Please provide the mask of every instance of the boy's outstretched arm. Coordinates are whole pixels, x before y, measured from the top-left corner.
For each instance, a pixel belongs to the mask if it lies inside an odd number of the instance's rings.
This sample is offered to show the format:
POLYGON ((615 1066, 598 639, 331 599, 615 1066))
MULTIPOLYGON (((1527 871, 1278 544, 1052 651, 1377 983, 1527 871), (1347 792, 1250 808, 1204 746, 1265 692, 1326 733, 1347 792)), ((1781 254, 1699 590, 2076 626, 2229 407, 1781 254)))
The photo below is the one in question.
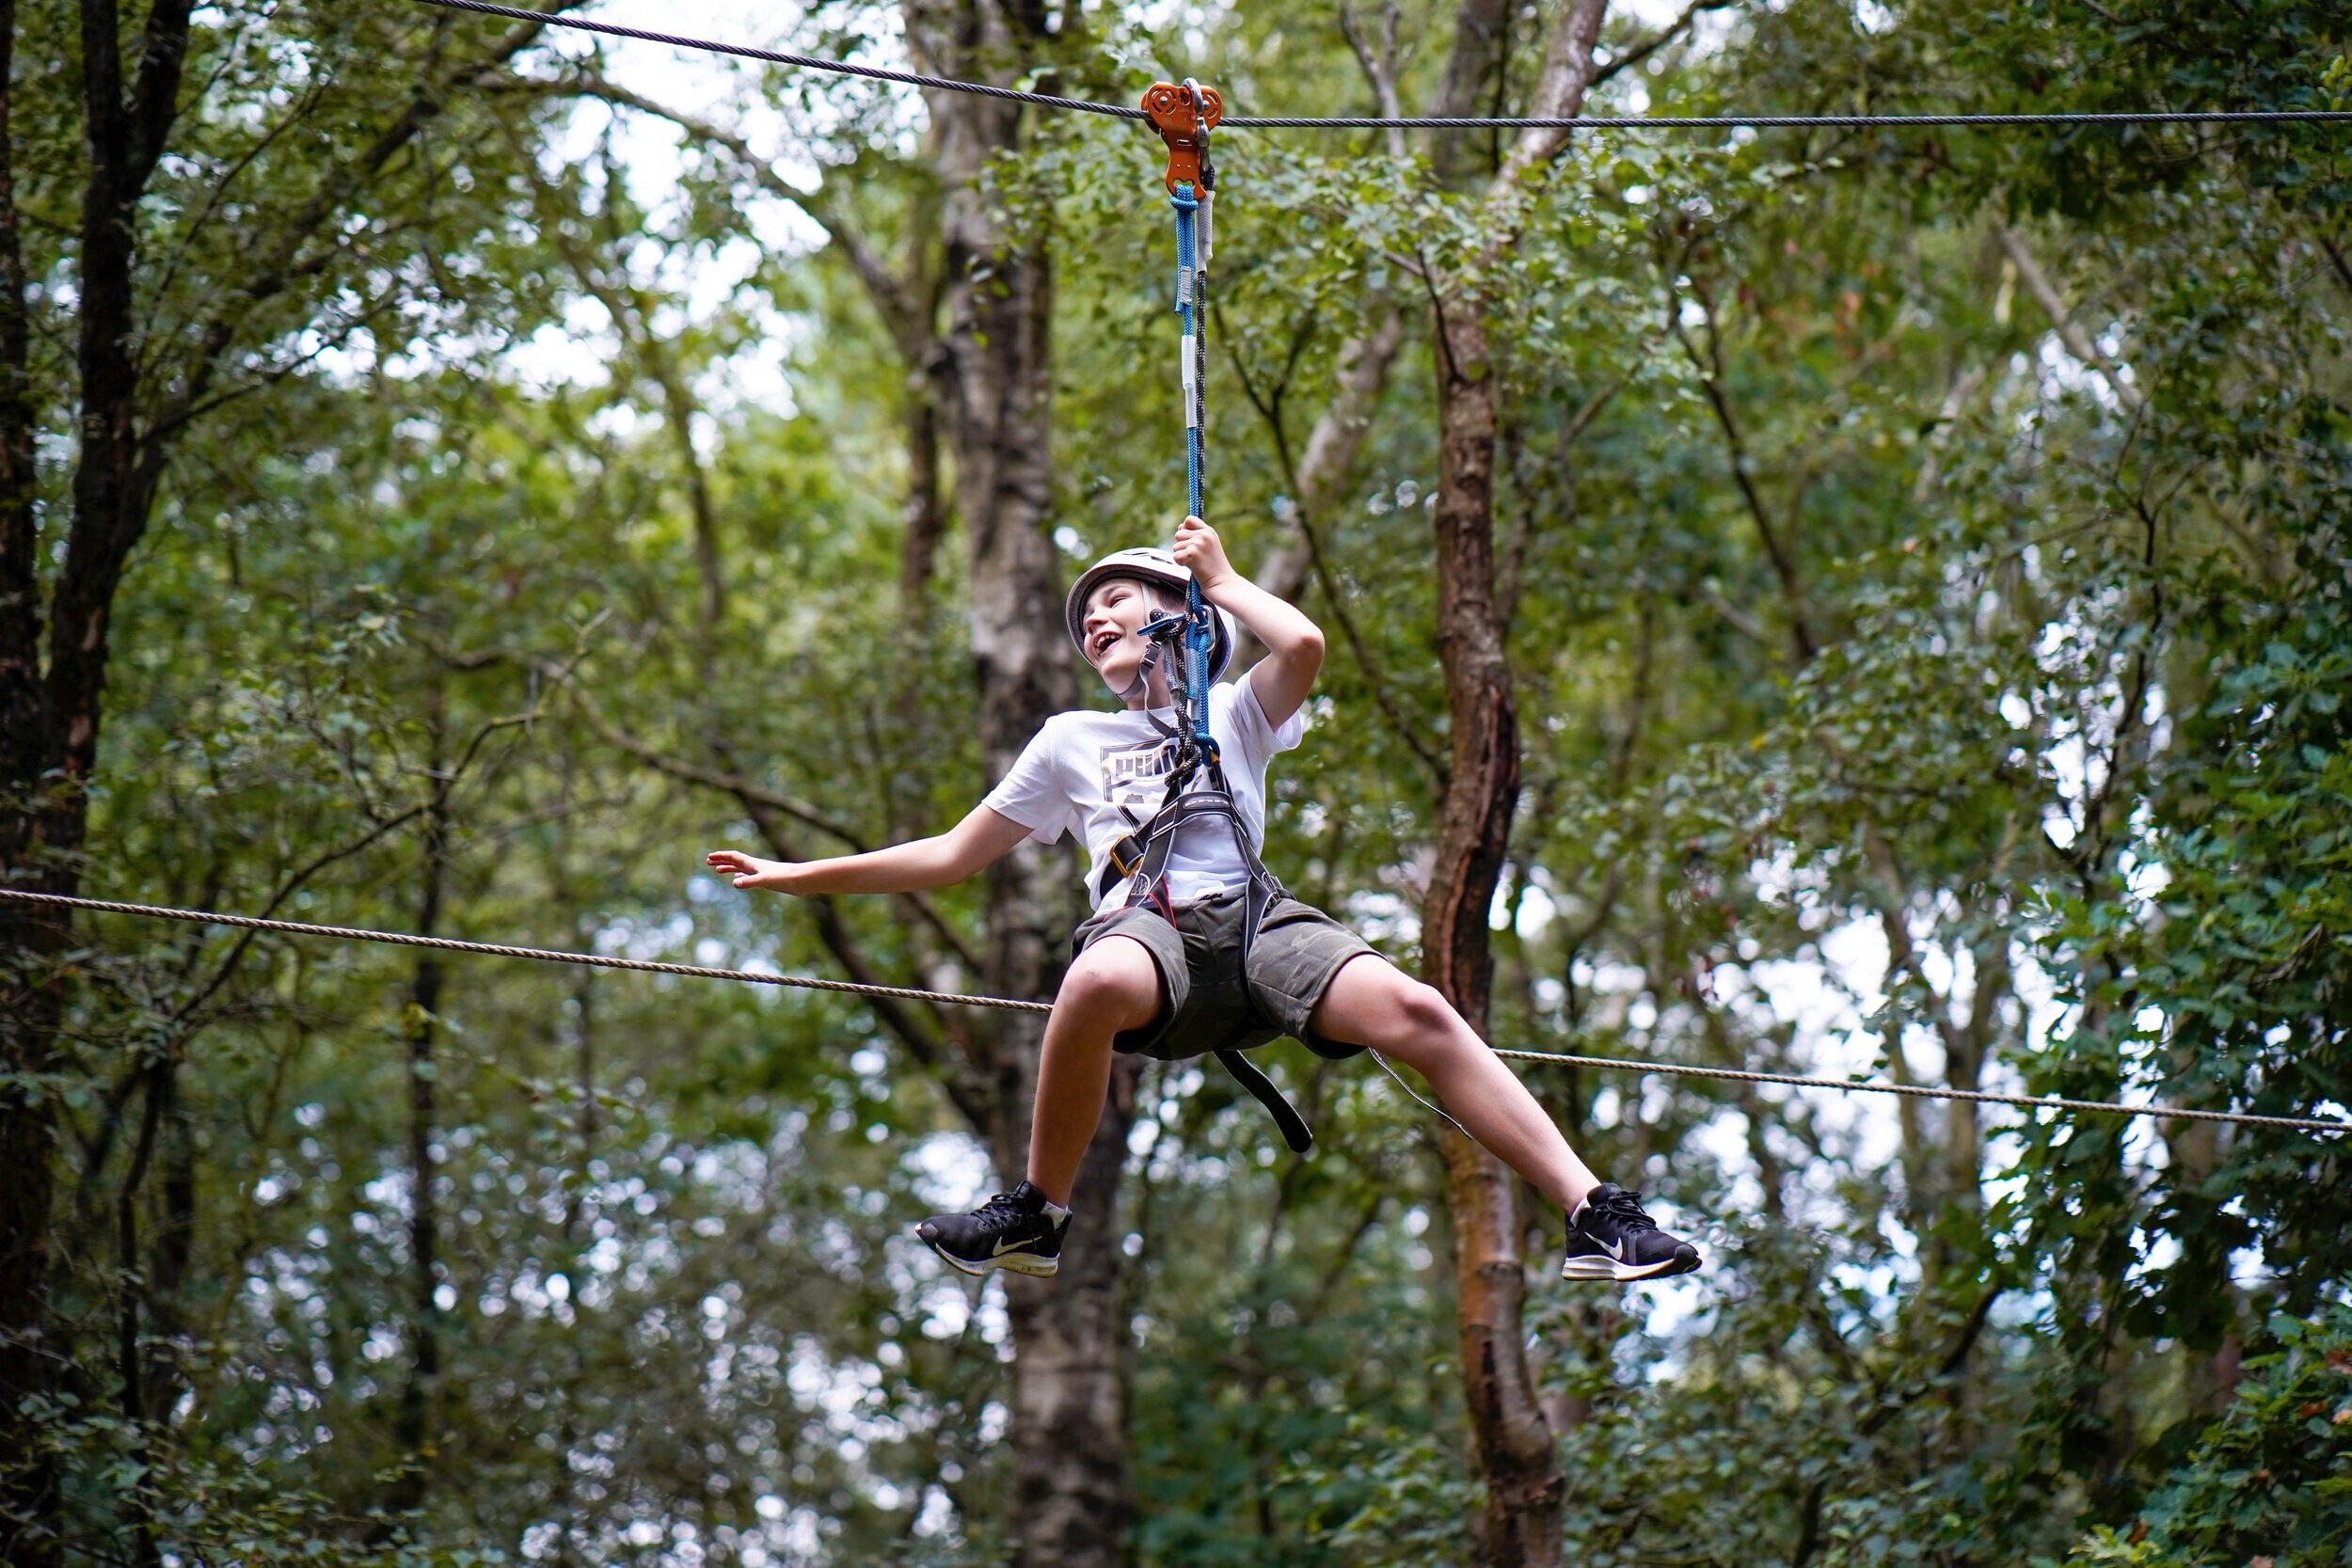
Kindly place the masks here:
POLYGON ((1199 517, 1187 516, 1178 528, 1172 554, 1193 573, 1206 600, 1231 613, 1267 648, 1267 657, 1250 669, 1248 678, 1269 724, 1279 728, 1297 710, 1311 689, 1326 650, 1320 627, 1295 606, 1251 582, 1232 567, 1214 529, 1199 517))
POLYGON ((802 863, 769 861, 733 850, 712 850, 707 856, 707 863, 739 888, 772 890, 799 895, 850 893, 904 893, 947 886, 974 874, 1015 847, 1030 831, 983 804, 945 833, 860 854, 802 863))

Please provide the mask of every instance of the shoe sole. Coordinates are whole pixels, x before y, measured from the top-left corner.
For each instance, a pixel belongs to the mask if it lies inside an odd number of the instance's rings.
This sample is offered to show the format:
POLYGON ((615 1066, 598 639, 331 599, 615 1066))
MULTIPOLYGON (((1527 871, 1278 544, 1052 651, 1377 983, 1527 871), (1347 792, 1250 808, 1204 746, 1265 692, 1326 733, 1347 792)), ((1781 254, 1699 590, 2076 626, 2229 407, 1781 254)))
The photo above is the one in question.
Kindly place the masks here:
POLYGON ((959 1258, 927 1241, 926 1244, 949 1266, 967 1275, 981 1277, 999 1270, 1035 1277, 1051 1277, 1057 1272, 1058 1259, 1041 1259, 1019 1253, 1012 1253, 978 1260, 969 1260, 959 1258))
POLYGON ((1565 1259, 1562 1269, 1563 1279, 1625 1282, 1673 1276, 1693 1272, 1701 1265, 1702 1259, 1693 1251, 1687 1256, 1678 1255, 1650 1265, 1626 1265, 1601 1255, 1586 1255, 1565 1259))

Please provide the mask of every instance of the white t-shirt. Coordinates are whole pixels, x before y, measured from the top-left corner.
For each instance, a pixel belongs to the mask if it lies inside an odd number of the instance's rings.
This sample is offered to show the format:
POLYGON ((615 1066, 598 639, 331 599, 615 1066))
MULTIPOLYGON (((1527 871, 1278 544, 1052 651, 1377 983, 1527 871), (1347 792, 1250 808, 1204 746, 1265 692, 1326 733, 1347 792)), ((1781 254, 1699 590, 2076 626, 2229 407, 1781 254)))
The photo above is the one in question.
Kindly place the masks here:
MULTIPOLYGON (((1049 719, 983 804, 1025 828, 1036 842, 1051 845, 1066 832, 1081 836, 1090 855, 1087 886, 1091 895, 1111 847, 1159 810, 1178 746, 1138 710, 1080 711, 1062 712, 1049 719)), ((1306 728, 1303 709, 1273 727, 1246 676, 1210 689, 1209 728, 1219 748, 1225 777, 1255 847, 1263 842, 1264 774, 1271 756, 1298 746, 1306 728)), ((1215 819, 1187 825, 1171 847, 1167 868, 1170 901, 1189 903, 1246 884, 1247 870, 1225 821, 1215 819)), ((1098 909, 1123 901, 1128 879, 1121 879, 1095 904, 1098 909)), ((1173 708, 1156 709, 1161 721, 1173 724, 1173 708)))

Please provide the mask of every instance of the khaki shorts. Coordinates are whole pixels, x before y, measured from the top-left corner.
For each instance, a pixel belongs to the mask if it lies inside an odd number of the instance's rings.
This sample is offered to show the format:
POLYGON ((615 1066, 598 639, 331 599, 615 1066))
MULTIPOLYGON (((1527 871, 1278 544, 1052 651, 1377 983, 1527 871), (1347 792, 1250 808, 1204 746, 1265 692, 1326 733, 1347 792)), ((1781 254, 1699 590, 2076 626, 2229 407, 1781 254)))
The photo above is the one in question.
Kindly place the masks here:
POLYGON ((1237 890, 1177 908, 1174 925, 1155 909, 1141 907, 1106 909, 1079 925, 1073 936, 1074 954, 1111 935, 1132 938, 1149 949, 1159 972, 1163 1006, 1153 1023, 1116 1037, 1117 1050, 1173 1061, 1225 1048, 1247 1049, 1288 1034, 1327 1058, 1351 1056, 1362 1048, 1317 1038, 1308 1022, 1340 968, 1373 948, 1332 917, 1297 900, 1282 896, 1269 906, 1251 947, 1248 975, 1241 974, 1239 948, 1245 896, 1237 890))

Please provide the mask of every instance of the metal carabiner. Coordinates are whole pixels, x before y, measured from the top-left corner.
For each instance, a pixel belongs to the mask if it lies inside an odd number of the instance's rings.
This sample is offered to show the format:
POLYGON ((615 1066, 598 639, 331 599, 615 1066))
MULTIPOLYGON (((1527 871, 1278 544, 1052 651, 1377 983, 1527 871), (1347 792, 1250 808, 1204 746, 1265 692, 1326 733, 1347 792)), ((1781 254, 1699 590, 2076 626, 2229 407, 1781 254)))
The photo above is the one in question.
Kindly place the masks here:
POLYGON ((1182 85, 1193 109, 1194 132, 1200 153, 1200 184, 1198 188, 1206 207, 1206 198, 1216 190, 1216 175, 1210 146, 1210 131, 1221 117, 1221 101, 1216 101, 1214 111, 1209 104, 1217 98, 1211 89, 1203 88, 1195 79, 1187 77, 1182 85))

